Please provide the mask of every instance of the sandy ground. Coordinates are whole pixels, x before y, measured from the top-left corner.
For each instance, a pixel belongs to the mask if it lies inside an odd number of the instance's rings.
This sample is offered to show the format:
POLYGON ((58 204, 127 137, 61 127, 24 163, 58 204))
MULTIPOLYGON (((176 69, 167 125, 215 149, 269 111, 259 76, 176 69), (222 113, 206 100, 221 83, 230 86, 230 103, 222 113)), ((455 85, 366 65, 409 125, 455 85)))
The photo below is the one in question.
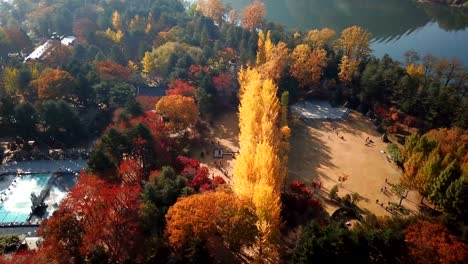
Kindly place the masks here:
MULTIPOLYGON (((386 154, 380 152, 386 149, 386 144, 381 141, 380 136, 362 115, 352 112, 345 121, 312 121, 302 122, 292 127, 292 134, 290 142, 289 173, 287 184, 294 180, 300 179, 311 186, 313 181, 322 181, 322 189, 315 189, 319 197, 324 203, 325 208, 331 215, 338 207, 338 203, 328 200, 328 192, 334 185, 339 184, 339 196, 343 197, 348 193, 358 192, 363 198, 357 205, 365 212, 370 212, 379 216, 390 215, 384 208, 390 202, 399 202, 399 198, 391 192, 391 184, 397 184, 401 172, 396 165, 388 161, 386 154), (347 176, 348 180, 341 184, 338 180, 340 176, 347 176), (367 136, 375 143, 365 146, 367 136), (385 195, 379 190, 386 187, 388 191, 385 195), (385 203, 383 208, 375 202, 378 198, 380 203, 385 203), (386 178, 389 183, 384 183, 386 178)), ((231 155, 226 155, 221 159, 214 159, 213 154, 214 149, 223 149, 224 151, 235 152, 239 150, 237 137, 239 132, 237 112, 230 112, 222 115, 214 121, 201 147, 197 148, 194 152, 196 158, 200 159, 203 165, 209 168, 210 176, 222 176, 227 182, 231 183, 234 160, 231 155), (201 151, 208 154, 201 157, 201 151)), ((403 200, 403 206, 416 212, 420 197, 416 192, 410 192, 407 199, 403 200)))
POLYGON ((207 166, 210 173, 210 177, 221 176, 229 185, 231 183, 233 172, 233 164, 234 160, 233 155, 223 155, 223 158, 214 158, 214 149, 220 149, 227 153, 235 153, 239 151, 238 138, 239 131, 238 124, 238 117, 236 112, 230 112, 221 115, 213 121, 210 126, 209 131, 204 139, 204 143, 194 151, 195 156, 200 160, 202 166, 207 166), (202 158, 200 154, 202 151, 206 154, 202 158))
MULTIPOLYGON (((328 199, 328 192, 335 185, 339 186, 338 196, 342 197, 349 193, 358 192, 363 199, 357 204, 365 212, 370 212, 380 216, 391 214, 383 208, 390 202, 397 202, 401 201, 396 195, 391 193, 391 184, 397 184, 401 173, 398 167, 387 159, 387 154, 380 151, 386 151, 386 144, 381 141, 380 136, 373 128, 371 124, 360 114, 352 112, 345 121, 311 121, 301 122, 293 128, 290 144, 289 171, 289 182, 298 179, 310 184, 314 181, 322 181, 322 189, 316 189, 319 196, 324 202, 325 209, 331 214, 338 208, 338 204, 328 199), (365 145, 367 136, 375 143, 365 145), (343 183, 339 182, 339 177, 349 178, 343 183), (388 188, 386 193, 381 193, 381 188, 388 188), (384 203, 384 207, 376 203, 377 198, 380 203, 384 203), (384 182, 387 178, 388 183, 384 182)), ((419 198, 416 193, 411 192, 401 205, 412 210, 416 210, 419 198)))

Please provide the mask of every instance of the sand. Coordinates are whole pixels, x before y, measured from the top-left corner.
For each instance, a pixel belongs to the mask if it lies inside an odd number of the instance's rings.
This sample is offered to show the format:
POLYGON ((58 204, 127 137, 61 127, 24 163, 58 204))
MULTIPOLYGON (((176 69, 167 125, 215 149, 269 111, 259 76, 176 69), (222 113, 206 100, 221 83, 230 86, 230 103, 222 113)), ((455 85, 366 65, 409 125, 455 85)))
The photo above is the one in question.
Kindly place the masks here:
MULTIPOLYGON (((358 113, 352 112, 345 121, 327 121, 323 120, 300 122, 293 126, 290 147, 288 184, 294 180, 301 180, 312 186, 312 181, 322 181, 322 189, 315 189, 318 196, 322 201, 327 212, 331 214, 339 207, 337 203, 328 199, 328 192, 334 185, 339 184, 339 196, 343 197, 348 193, 358 192, 363 198, 357 205, 366 213, 372 213, 379 216, 390 215, 386 210, 376 203, 376 199, 385 206, 389 202, 400 202, 399 198, 390 192, 391 186, 387 183, 397 184, 402 171, 396 165, 388 161, 386 153, 381 153, 381 149, 386 152, 386 143, 381 142, 380 135, 373 128, 371 123, 358 113), (349 178, 342 184, 337 180, 345 175, 349 178), (375 143, 365 146, 367 136, 375 143), (386 194, 382 193, 380 189, 386 187, 390 191, 386 194)), ((203 165, 209 168, 210 176, 222 176, 230 185, 232 178, 232 172, 234 160, 231 156, 223 156, 223 160, 213 158, 213 149, 235 152, 239 150, 237 137, 239 132, 237 112, 230 112, 221 115, 214 120, 201 146, 194 151, 195 157, 200 159, 203 165), (201 151, 208 152, 202 159, 199 155, 201 151), (224 173, 219 168, 220 166, 224 173)), ((416 192, 410 192, 407 199, 403 201, 402 205, 416 212, 420 197, 416 192)))
MULTIPOLYGON (((342 197, 349 193, 358 192, 363 199, 357 205, 365 212, 369 212, 379 216, 390 215, 384 207, 390 202, 397 202, 401 201, 396 195, 391 193, 391 184, 397 184, 402 171, 393 163, 389 161, 386 151, 386 143, 382 142, 380 135, 373 128, 371 123, 358 113, 352 112, 345 121, 312 121, 300 122, 294 127, 290 142, 289 173, 288 181, 301 180, 311 185, 312 181, 322 181, 322 189, 316 190, 328 213, 333 213, 338 207, 337 203, 329 200, 328 191, 337 184, 339 188, 338 196, 342 197), (370 138, 374 143, 366 145, 366 138, 370 138), (340 182, 338 178, 347 176, 346 182, 340 182), (377 198, 385 206, 382 207, 376 203, 377 198), (384 194, 380 189, 386 187, 388 191, 384 194)), ((411 192, 408 197, 412 201, 404 200, 402 205, 413 210, 417 209, 418 194, 411 192)))

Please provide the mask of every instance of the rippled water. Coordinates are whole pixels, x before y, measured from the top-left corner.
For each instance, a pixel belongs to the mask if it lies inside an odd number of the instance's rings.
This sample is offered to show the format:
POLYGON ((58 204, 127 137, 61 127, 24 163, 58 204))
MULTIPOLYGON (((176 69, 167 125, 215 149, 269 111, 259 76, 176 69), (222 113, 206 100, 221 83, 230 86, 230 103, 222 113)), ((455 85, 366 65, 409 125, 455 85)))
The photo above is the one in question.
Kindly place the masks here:
MULTIPOLYGON (((267 7, 267 20, 281 24, 291 30, 307 31, 314 28, 329 27, 339 32, 345 28, 354 25, 359 25, 369 30, 373 35, 372 46, 375 56, 382 56, 386 53, 402 61, 404 52, 410 49, 414 49, 422 54, 429 53, 441 57, 456 57, 463 61, 468 66, 468 13, 456 8, 450 8, 445 6, 433 4, 420 4, 413 0, 263 0, 267 7)), ((251 0, 225 0, 229 5, 238 10, 251 3, 251 0)))

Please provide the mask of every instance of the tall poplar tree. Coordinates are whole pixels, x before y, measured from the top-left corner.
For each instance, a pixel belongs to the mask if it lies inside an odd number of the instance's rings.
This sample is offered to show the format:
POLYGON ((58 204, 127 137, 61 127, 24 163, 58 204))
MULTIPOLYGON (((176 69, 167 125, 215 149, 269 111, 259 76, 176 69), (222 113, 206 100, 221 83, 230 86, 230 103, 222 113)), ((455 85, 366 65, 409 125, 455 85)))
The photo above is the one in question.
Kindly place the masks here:
POLYGON ((285 174, 281 172, 281 164, 279 154, 281 142, 279 127, 280 104, 277 95, 277 86, 269 79, 264 79, 257 69, 248 68, 239 72, 240 93, 239 122, 240 132, 239 137, 240 153, 237 157, 234 169, 233 190, 239 197, 253 202, 258 219, 257 226, 261 234, 258 240, 259 257, 273 259, 279 257, 275 242, 279 232, 280 216, 280 192, 284 182, 285 174))

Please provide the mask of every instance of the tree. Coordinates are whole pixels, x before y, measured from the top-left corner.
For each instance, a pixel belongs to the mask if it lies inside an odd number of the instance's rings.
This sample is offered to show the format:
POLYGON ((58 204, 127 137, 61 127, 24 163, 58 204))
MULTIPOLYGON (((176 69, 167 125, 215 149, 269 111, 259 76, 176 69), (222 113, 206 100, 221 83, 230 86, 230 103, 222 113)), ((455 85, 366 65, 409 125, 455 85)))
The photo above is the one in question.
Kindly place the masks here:
POLYGON ((223 3, 221 0, 199 0, 197 4, 197 10, 198 10, 204 15, 212 19, 219 25, 223 22, 223 18, 227 8, 223 3))
POLYGON ((443 226, 439 223, 433 223, 426 221, 419 221, 406 229, 405 241, 409 249, 410 257, 413 263, 464 263, 468 257, 468 249, 467 245, 459 241, 443 226))
POLYGON ((347 83, 351 82, 352 78, 358 67, 358 63, 356 61, 350 60, 348 56, 343 56, 339 65, 340 70, 338 76, 341 81, 347 83))
POLYGON ((169 121, 172 126, 179 132, 185 129, 193 126, 198 119, 199 113, 198 109, 193 98, 179 95, 170 95, 162 97, 157 103, 156 106, 156 111, 166 117, 169 121))
POLYGON ((195 87, 180 79, 176 79, 176 80, 171 81, 170 86, 168 90, 166 90, 166 95, 178 95, 190 97, 194 97, 196 88, 195 87))
POLYGON ((256 67, 264 77, 264 78, 271 79, 277 82, 280 78, 288 61, 288 56, 289 50, 286 43, 280 42, 276 45, 272 43, 269 30, 266 37, 262 30, 261 32, 260 30, 258 40, 258 48, 256 62, 256 67))
POLYGON ((256 219, 255 214, 251 205, 239 199, 232 194, 224 192, 208 192, 179 199, 176 204, 171 207, 166 215, 167 225, 167 232, 171 246, 178 250, 182 248, 191 240, 195 238, 207 241, 211 240, 215 237, 219 237, 229 248, 235 252, 239 252, 242 246, 248 246, 254 243, 257 230, 255 225, 256 219))
POLYGON ((429 193, 428 198, 432 201, 439 205, 442 205, 450 203, 452 201, 448 201, 446 195, 446 191, 453 182, 457 180, 461 176, 461 172, 459 164, 455 161, 453 161, 443 170, 437 178, 432 181, 429 187, 429 193))
POLYGON ((101 77, 101 79, 106 80, 123 80, 125 81, 129 79, 131 74, 130 70, 128 68, 121 65, 113 62, 111 61, 100 61, 96 63, 96 67, 101 77))
POLYGON ((323 72, 323 68, 327 65, 326 50, 319 48, 320 49, 311 50, 310 46, 303 44, 299 44, 301 45, 296 46, 291 55, 291 59, 290 70, 291 75, 298 80, 301 87, 306 87, 313 84, 318 84, 321 76, 323 72))
POLYGON ((140 205, 139 199, 140 187, 110 185, 94 175, 88 174, 81 175, 77 184, 69 193, 66 199, 62 203, 61 208, 65 208, 73 211, 75 218, 79 219, 83 227, 83 240, 80 250, 82 254, 89 254, 97 247, 102 247, 109 258, 109 262, 119 263, 129 261, 135 256, 138 251, 138 241, 140 233, 138 229, 138 209, 140 205), (129 234, 134 239, 128 239, 129 234))
POLYGON ((359 65, 362 60, 367 58, 371 54, 370 44, 370 40, 371 34, 367 31, 358 26, 354 26, 346 28, 342 31, 340 39, 337 40, 337 48, 343 51, 344 55, 340 63, 340 69, 339 76, 341 81, 346 82, 350 82, 359 65))
POLYGON ((315 262, 320 263, 343 263, 350 259, 352 259, 359 263, 364 263, 366 260, 364 250, 360 249, 356 237, 341 224, 337 222, 324 226, 315 221, 311 221, 303 230, 293 254, 292 262, 302 264, 315 262))
POLYGON ((40 78, 31 82, 32 85, 37 88, 39 98, 43 100, 64 98, 69 95, 70 91, 72 91, 75 84, 75 80, 72 75, 65 71, 56 69, 52 69, 48 68, 41 73, 40 78))
POLYGON ((333 30, 328 28, 324 28, 320 30, 316 29, 312 30, 308 33, 306 38, 308 42, 314 49, 317 48, 332 47, 332 41, 335 37, 337 33, 333 30))
POLYGON ((338 48, 343 51, 344 55, 348 57, 351 61, 360 62, 369 56, 372 50, 370 48, 370 42, 371 34, 366 30, 358 26, 353 26, 345 29, 341 32, 341 36, 337 43, 338 48))
POLYGON ((444 203, 444 209, 448 212, 453 215, 458 219, 466 223, 468 216, 468 181, 463 175, 457 180, 452 182, 448 188, 446 192, 446 200, 444 203))
POLYGON ((114 11, 113 15, 112 16, 112 25, 115 30, 121 30, 122 28, 121 16, 120 15, 118 11, 114 11))
POLYGON ((62 260, 66 260, 72 263, 79 263, 83 259, 80 251, 84 231, 83 228, 83 224, 76 216, 73 210, 63 206, 55 211, 51 217, 43 221, 37 233, 42 236, 46 241, 42 245, 51 259, 62 260))
POLYGON ((143 70, 141 71, 145 74, 150 74, 154 72, 155 68, 154 60, 153 59, 150 52, 145 52, 145 54, 143 58, 141 63, 142 63, 143 70))
POLYGON ((266 14, 266 7, 264 3, 257 0, 255 0, 253 3, 245 7, 244 8, 242 12, 242 19, 241 23, 244 28, 249 30, 253 30, 260 26, 263 22, 264 18, 266 14))
POLYGON ((280 144, 280 135, 278 123, 280 106, 277 96, 277 86, 270 80, 264 80, 258 70, 248 68, 239 72, 240 93, 239 122, 240 132, 239 137, 240 153, 236 158, 234 170, 233 189, 238 197, 253 202, 259 220, 257 226, 261 234, 258 241, 259 255, 275 259, 278 252, 274 241, 278 234, 280 211, 280 199, 279 194, 284 183, 284 176, 280 170, 279 150, 280 144))
POLYGON ((16 106, 15 109, 15 122, 16 132, 20 135, 26 138, 29 138, 35 133, 38 120, 35 108, 30 104, 26 102, 16 106))
POLYGON ((47 54, 47 55, 44 60, 46 64, 50 66, 51 67, 59 67, 67 63, 72 53, 70 47, 64 45, 59 41, 54 40, 49 42, 50 44, 50 48, 51 52, 47 54))
POLYGON ((91 20, 90 19, 85 17, 86 18, 79 18, 74 21, 73 26, 73 34, 77 36, 77 38, 78 42, 84 45, 88 45, 88 36, 95 33, 97 28, 95 23, 91 20))
POLYGON ((3 84, 5 91, 8 95, 15 95, 15 93, 19 91, 19 87, 18 76, 19 72, 18 69, 10 67, 6 67, 4 70, 2 78, 3 80, 3 84))

